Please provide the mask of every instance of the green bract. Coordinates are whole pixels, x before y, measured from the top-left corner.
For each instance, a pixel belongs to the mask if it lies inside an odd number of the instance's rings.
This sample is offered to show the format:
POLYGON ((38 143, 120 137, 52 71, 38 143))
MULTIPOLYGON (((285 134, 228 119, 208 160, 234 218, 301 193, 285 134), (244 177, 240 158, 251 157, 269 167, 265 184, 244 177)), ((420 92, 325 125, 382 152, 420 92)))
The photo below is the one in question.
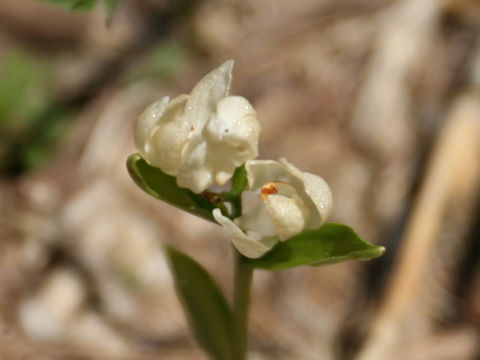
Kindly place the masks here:
POLYGON ((386 248, 380 246, 376 246, 362 239, 349 227, 341 224, 328 223, 319 229, 315 230, 305 230, 302 233, 276 245, 273 249, 262 257, 257 259, 252 259, 244 258, 244 263, 250 266, 257 268, 271 270, 281 270, 295 267, 303 265, 308 265, 315 266, 326 265, 348 260, 369 260, 381 256, 384 252, 386 248))
POLYGON ((160 169, 149 166, 139 154, 131 154, 127 161, 127 167, 130 175, 134 181, 139 187, 150 195, 156 198, 164 201, 181 209, 213 222, 212 210, 216 207, 201 194, 196 194, 189 190, 184 188, 179 188, 176 183, 175 178, 164 173, 160 169))

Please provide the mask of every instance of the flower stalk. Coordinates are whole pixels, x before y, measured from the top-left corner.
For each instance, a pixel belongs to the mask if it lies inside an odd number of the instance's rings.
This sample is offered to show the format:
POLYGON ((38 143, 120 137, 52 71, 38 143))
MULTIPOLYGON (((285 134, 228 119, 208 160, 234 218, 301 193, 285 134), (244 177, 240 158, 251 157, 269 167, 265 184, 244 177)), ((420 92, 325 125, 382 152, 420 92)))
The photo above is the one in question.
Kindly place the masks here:
POLYGON ((247 360, 248 329, 248 321, 250 301, 251 286, 253 277, 253 269, 242 262, 242 256, 234 247, 233 249, 235 258, 234 265, 234 291, 233 314, 233 334, 234 360, 247 360))

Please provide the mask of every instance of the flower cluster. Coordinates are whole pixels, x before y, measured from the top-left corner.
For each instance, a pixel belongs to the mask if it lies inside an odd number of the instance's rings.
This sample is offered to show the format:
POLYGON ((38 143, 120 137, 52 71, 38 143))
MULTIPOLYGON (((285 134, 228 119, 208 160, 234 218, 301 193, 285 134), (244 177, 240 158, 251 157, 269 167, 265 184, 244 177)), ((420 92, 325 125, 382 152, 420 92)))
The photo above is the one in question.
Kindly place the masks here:
POLYGON ((301 171, 285 160, 257 160, 260 127, 256 112, 246 98, 228 95, 232 74, 233 61, 231 59, 204 77, 193 89, 189 95, 181 95, 171 101, 167 96, 153 104, 140 116, 135 135, 135 141, 138 151, 148 164, 176 177, 178 187, 187 188, 196 193, 201 193, 215 183, 223 185, 230 180, 236 168, 244 164, 249 185, 242 197, 246 211, 234 220, 218 208, 213 211, 213 217, 220 224, 239 252, 250 258, 260 257, 268 251, 279 241, 284 241, 300 233, 305 229, 315 229, 323 225, 332 211, 332 195, 327 184, 321 177, 301 171))
POLYGON ((164 172, 177 178, 178 185, 198 193, 202 192, 214 183, 224 185, 231 177, 236 168, 249 159, 255 158, 258 154, 258 142, 260 127, 255 110, 245 98, 237 96, 228 96, 232 75, 233 60, 230 60, 201 79, 189 95, 181 95, 170 101, 168 95, 146 109, 139 119, 135 135, 135 144, 142 157, 152 166, 159 168, 164 172))

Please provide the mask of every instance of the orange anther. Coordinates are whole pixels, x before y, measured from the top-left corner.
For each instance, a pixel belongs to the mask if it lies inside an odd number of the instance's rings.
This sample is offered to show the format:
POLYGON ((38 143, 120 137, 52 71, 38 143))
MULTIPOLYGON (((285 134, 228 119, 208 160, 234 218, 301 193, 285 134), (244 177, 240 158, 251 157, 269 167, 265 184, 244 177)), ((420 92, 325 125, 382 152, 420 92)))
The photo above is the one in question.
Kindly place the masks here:
POLYGON ((277 194, 278 190, 273 182, 268 182, 262 186, 261 194, 262 200, 265 200, 267 196, 273 194, 277 194))

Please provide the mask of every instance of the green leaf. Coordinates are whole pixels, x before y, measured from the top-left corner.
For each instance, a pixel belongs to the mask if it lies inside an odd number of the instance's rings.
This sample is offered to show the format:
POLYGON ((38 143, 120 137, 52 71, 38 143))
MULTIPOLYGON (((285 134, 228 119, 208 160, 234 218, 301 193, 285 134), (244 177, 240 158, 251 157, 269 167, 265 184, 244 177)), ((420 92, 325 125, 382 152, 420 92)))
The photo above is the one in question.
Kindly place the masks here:
POLYGON ((195 336, 200 345, 211 355, 212 359, 221 360, 233 360, 232 316, 229 308, 222 294, 209 274, 196 262, 186 255, 168 246, 166 250, 172 272, 174 276, 175 284, 178 295, 181 300, 188 319, 195 336))
POLYGON ((303 265, 317 266, 331 264, 349 260, 368 260, 380 256, 384 253, 385 248, 380 246, 376 246, 363 240, 350 227, 340 224, 328 223, 317 230, 306 230, 299 234, 283 242, 278 243, 274 248, 262 257, 257 259, 251 259, 245 258, 244 262, 253 267, 257 268, 273 270, 281 270, 303 265))
POLYGON ((221 193, 221 199, 224 201, 230 202, 232 207, 230 219, 234 219, 242 215, 242 202, 241 197, 243 192, 248 184, 247 176, 245 168, 245 164, 237 168, 236 168, 231 181, 232 185, 230 191, 221 193))
POLYGON ((95 5, 97 0, 43 0, 43 1, 55 4, 62 7, 70 10, 81 11, 87 11, 92 9, 95 5))
POLYGON ((235 195, 236 196, 240 196, 243 192, 247 186, 248 183, 246 170, 245 169, 245 165, 241 165, 243 166, 238 167, 235 171, 232 178, 232 186, 231 193, 235 195))
POLYGON ((216 207, 208 201, 203 195, 194 193, 188 189, 178 187, 175 177, 166 174, 159 169, 149 166, 139 154, 131 154, 127 161, 127 167, 130 175, 134 181, 139 187, 152 196, 168 203, 193 214, 201 217, 210 221, 215 222, 212 215, 212 211, 216 207))

